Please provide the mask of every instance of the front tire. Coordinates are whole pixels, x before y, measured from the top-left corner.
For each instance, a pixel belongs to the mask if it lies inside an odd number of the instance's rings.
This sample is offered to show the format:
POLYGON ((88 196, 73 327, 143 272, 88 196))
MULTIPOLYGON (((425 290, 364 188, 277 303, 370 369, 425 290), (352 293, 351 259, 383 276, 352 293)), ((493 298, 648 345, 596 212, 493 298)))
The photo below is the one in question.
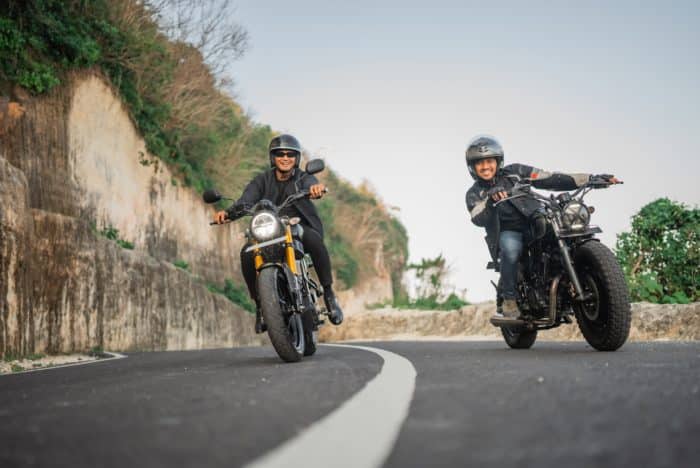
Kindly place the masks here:
POLYGON ((532 347, 537 337, 537 330, 526 330, 521 327, 517 328, 501 327, 501 331, 504 339, 510 348, 517 349, 528 349, 532 347))
POLYGON ((304 329, 300 315, 296 313, 287 314, 282 305, 282 300, 288 295, 285 274, 277 268, 266 268, 259 273, 257 286, 260 299, 260 304, 264 320, 268 327, 268 335, 273 346, 280 358, 286 362, 298 362, 303 358, 305 346, 304 329))
POLYGON ((584 291, 590 298, 582 302, 574 302, 574 309, 579 327, 587 342, 595 349, 601 351, 614 351, 620 348, 626 341, 629 335, 631 320, 631 309, 628 289, 623 273, 615 256, 606 246, 597 241, 589 241, 576 250, 574 262, 576 271, 584 291))
POLYGON ((303 315, 302 321, 304 328, 304 336, 305 344, 303 356, 311 356, 315 354, 317 350, 318 337, 318 333, 315 326, 314 314, 308 310, 303 315))

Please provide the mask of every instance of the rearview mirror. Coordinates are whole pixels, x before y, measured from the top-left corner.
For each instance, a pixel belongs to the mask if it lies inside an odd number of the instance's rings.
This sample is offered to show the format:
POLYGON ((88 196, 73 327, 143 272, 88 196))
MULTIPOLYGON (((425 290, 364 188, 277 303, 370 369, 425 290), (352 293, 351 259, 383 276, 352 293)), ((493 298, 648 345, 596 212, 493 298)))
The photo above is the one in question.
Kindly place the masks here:
POLYGON ((212 204, 210 203, 215 203, 221 200, 222 198, 221 194, 216 190, 214 189, 209 189, 203 192, 203 199, 205 203, 212 204))
POLYGON ((306 172, 309 174, 315 174, 321 172, 325 169, 325 165, 323 160, 321 159, 313 159, 308 162, 306 166, 306 172))

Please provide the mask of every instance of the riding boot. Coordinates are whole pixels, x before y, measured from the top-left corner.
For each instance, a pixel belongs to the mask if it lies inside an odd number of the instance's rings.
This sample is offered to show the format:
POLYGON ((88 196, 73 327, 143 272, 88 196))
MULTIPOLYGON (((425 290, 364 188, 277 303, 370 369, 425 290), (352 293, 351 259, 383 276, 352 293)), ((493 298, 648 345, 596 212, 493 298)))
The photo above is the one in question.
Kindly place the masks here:
POLYGON ((328 316, 330 321, 333 325, 340 325, 343 320, 343 313, 338 303, 334 293, 332 289, 329 287, 324 289, 324 300, 328 312, 328 316))
POLYGON ((519 318, 520 312, 516 300, 512 299, 504 299, 502 307, 502 313, 505 318, 510 318, 515 319, 519 318))

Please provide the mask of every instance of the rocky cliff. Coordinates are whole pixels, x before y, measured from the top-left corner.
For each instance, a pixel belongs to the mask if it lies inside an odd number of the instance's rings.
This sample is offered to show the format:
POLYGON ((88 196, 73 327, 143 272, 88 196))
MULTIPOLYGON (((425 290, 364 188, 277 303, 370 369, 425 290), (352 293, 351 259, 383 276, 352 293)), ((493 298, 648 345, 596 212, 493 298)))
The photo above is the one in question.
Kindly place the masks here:
MULTIPOLYGON (((211 284, 221 285, 227 277, 242 285, 238 255, 243 241, 242 224, 211 228, 212 208, 203 204, 198 194, 183 185, 161 160, 149 154, 123 103, 105 79, 97 73, 72 75, 66 84, 41 97, 31 97, 16 88, 11 97, 0 98, 0 352, 7 354, 38 352, 73 352, 95 347, 118 350, 185 349, 263 343, 268 339, 252 334, 252 315, 206 288, 211 284), (109 231, 117 239, 133 244, 133 249, 127 249, 99 234, 109 231), (188 263, 188 272, 173 265, 177 260, 188 263)), ((379 302, 391 297, 391 279, 388 274, 340 294, 349 314, 364 308, 365 303, 379 302)))
POLYGON ((124 107, 107 83, 96 75, 73 76, 71 83, 41 98, 30 98, 18 91, 7 107, 16 111, 3 113, 0 152, 0 349, 3 353, 68 352, 98 346, 118 350, 157 349, 178 349, 260 343, 261 339, 252 333, 252 316, 207 288, 207 283, 222 283, 224 278, 237 277, 240 230, 210 228, 211 209, 203 204, 197 194, 179 184, 164 164, 149 156, 124 107), (97 233, 108 227, 135 246, 131 251, 97 233), (190 272, 172 266, 175 260, 185 260, 190 266, 190 272))

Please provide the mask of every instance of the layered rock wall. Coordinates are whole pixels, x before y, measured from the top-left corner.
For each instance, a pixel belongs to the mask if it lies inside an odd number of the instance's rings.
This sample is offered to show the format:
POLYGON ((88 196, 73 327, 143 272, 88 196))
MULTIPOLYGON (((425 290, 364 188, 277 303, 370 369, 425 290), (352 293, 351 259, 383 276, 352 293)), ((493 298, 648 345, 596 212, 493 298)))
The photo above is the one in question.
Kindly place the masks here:
MULTIPOLYGON (((149 154, 123 103, 105 79, 96 73, 72 75, 67 84, 40 98, 32 98, 16 88, 12 97, 0 97, 0 353, 10 354, 74 352, 96 347, 118 350, 187 349, 268 342, 266 338, 253 335, 252 316, 206 288, 208 284, 221 285, 228 277, 243 286, 238 257, 243 240, 241 223, 216 228, 209 225, 214 209, 203 204, 198 194, 182 185, 178 177, 157 158, 149 154), (132 243, 135 249, 127 250, 99 234, 110 228, 119 238, 132 243), (190 272, 173 267, 175 261, 186 261, 190 272)), ((348 314, 391 297, 391 281, 388 275, 340 294, 348 314)))
POLYGON ((75 76, 69 84, 38 100, 18 93, 8 107, 23 111, 2 114, 0 139, 0 352, 7 354, 78 351, 98 346, 118 350, 183 349, 262 343, 262 339, 252 334, 252 316, 222 297, 208 291, 207 283, 222 283, 225 278, 239 279, 240 230, 230 225, 223 229, 209 227, 212 209, 203 204, 196 193, 180 185, 174 175, 147 152, 124 107, 110 87, 97 75, 75 76), (97 233, 108 226, 118 230, 120 238, 134 243, 134 250, 126 250, 97 233), (190 266, 190 273, 172 266, 175 260, 185 260, 190 266))

